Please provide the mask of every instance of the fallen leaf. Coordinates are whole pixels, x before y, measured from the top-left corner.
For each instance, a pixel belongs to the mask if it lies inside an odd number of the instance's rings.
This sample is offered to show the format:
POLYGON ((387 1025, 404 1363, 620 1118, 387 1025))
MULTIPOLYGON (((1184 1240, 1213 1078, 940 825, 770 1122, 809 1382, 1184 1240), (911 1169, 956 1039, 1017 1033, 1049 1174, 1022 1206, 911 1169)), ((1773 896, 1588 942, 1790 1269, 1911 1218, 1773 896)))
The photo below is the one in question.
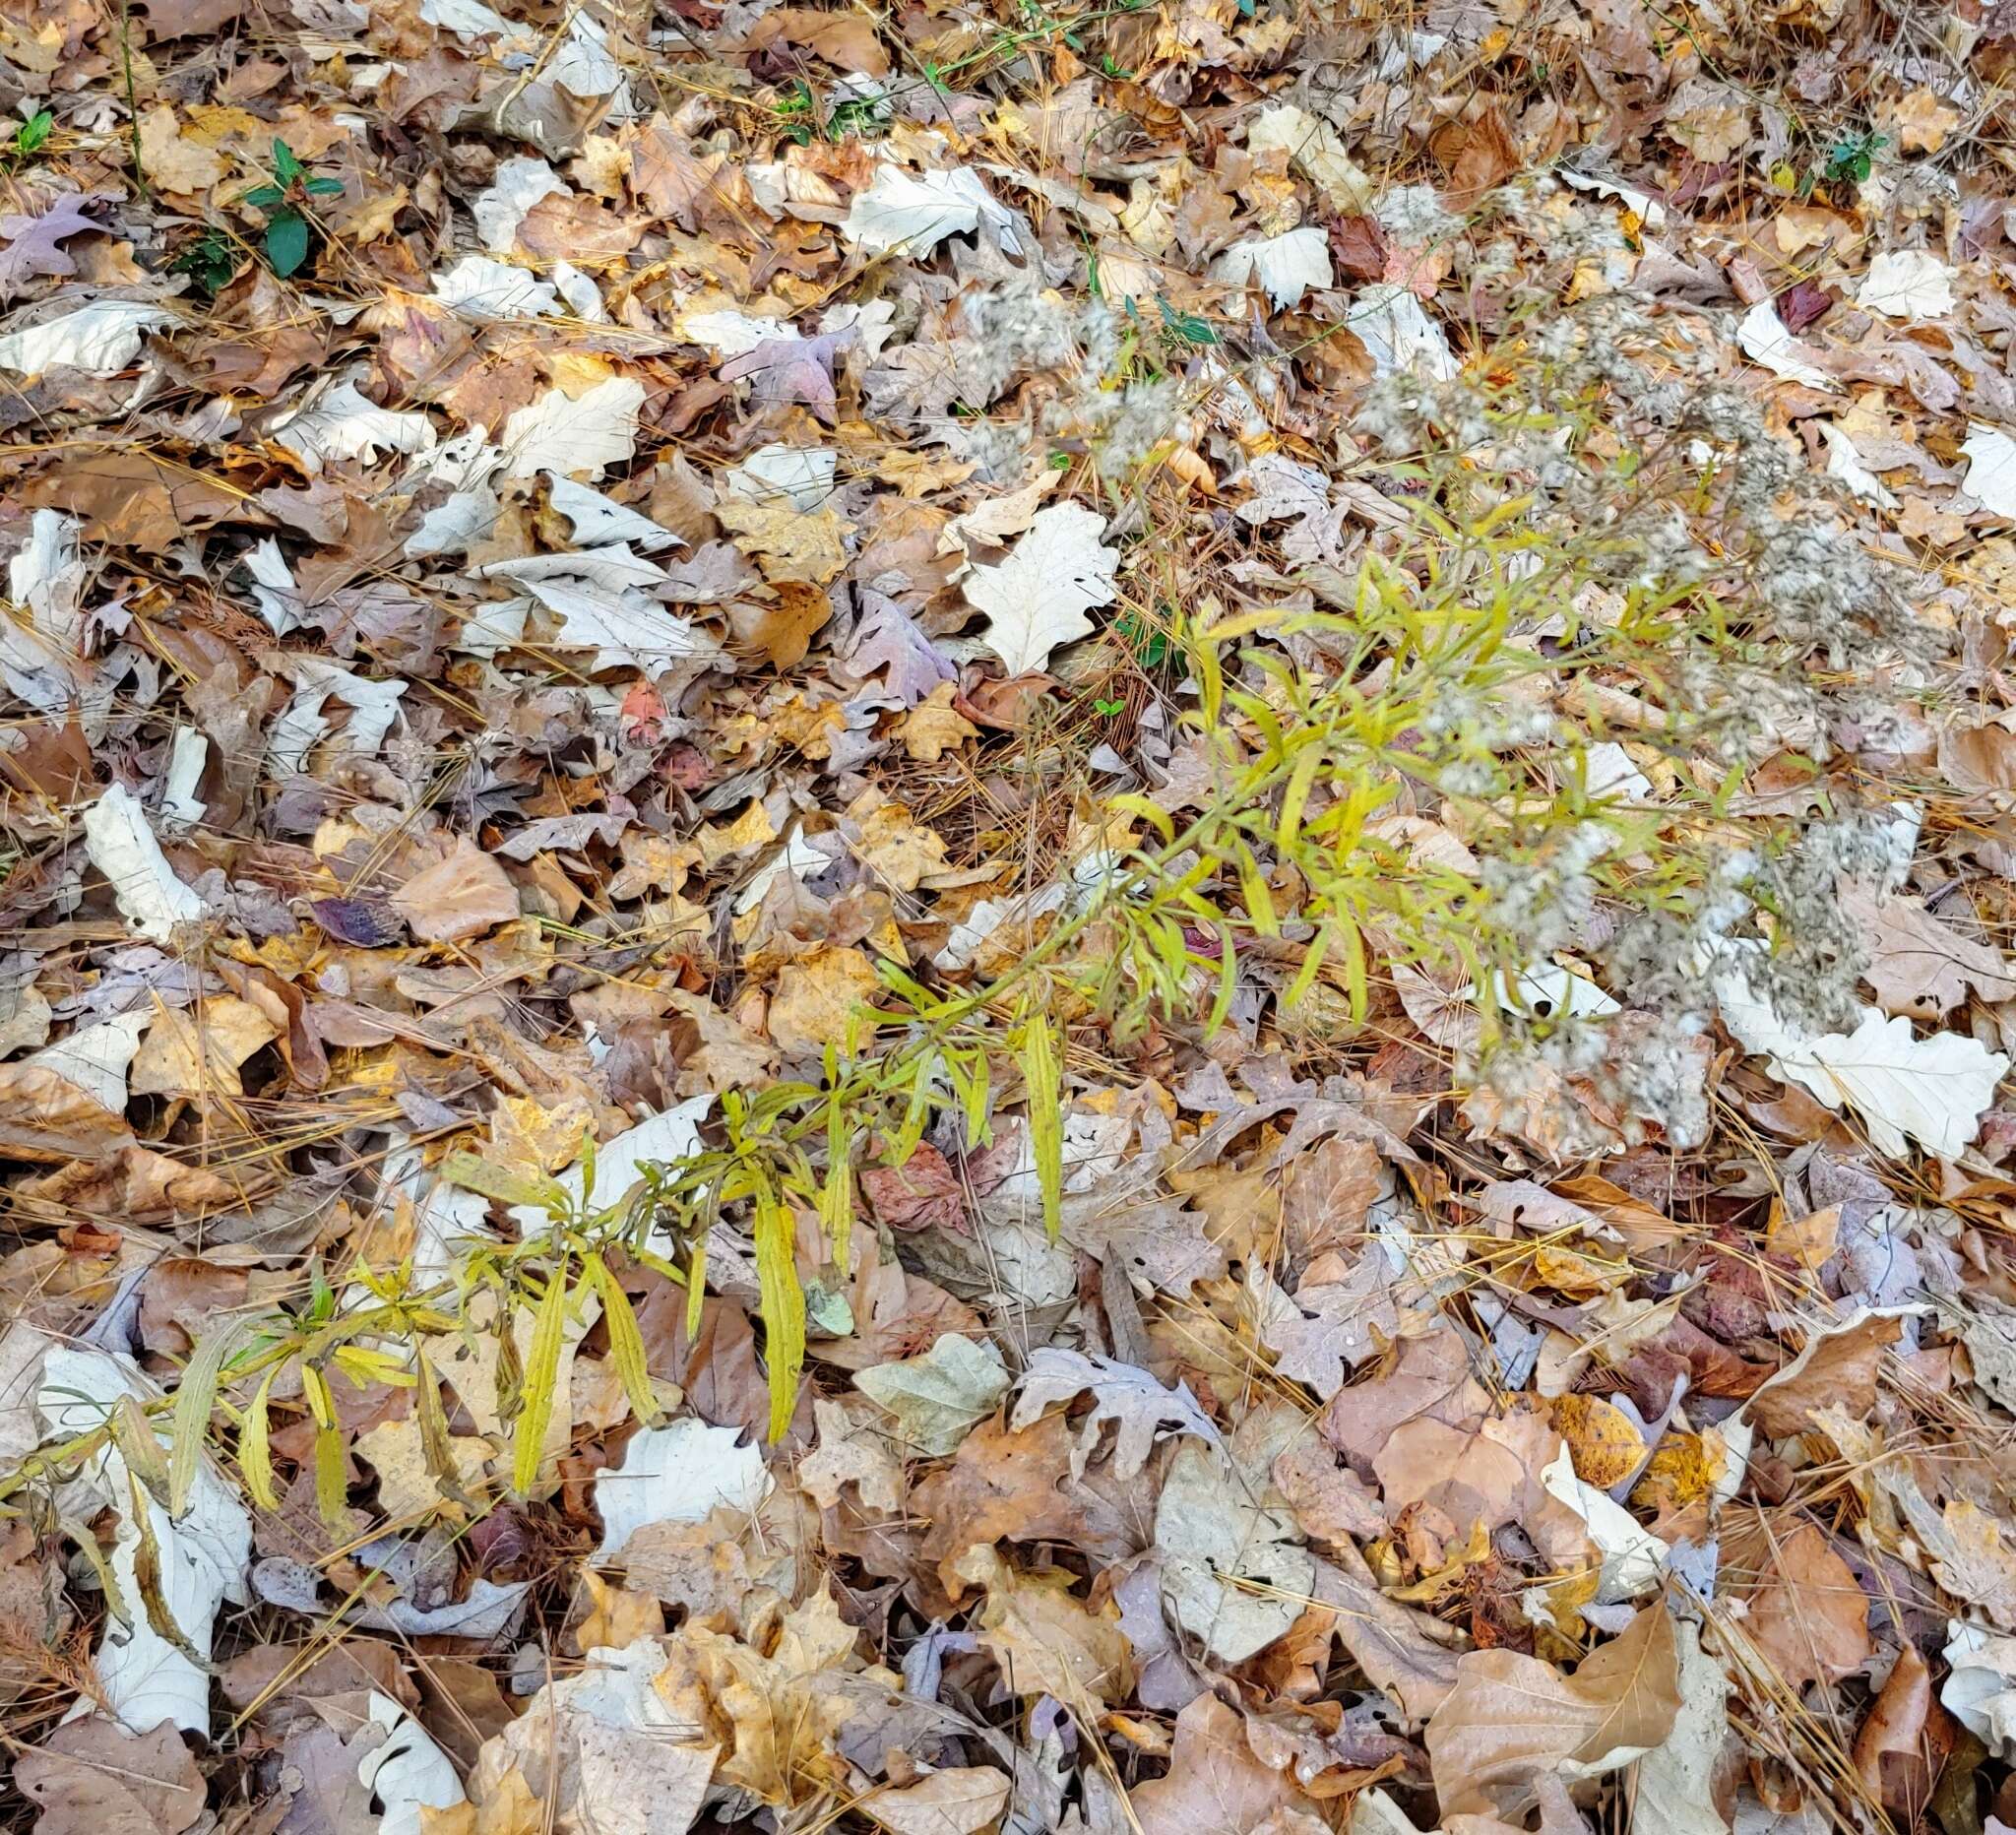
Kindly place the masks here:
POLYGON ((1663 1603, 1643 1609, 1616 1638, 1601 1646, 1569 1674, 1506 1648, 1473 1652, 1458 1660, 1456 1687, 1428 1721, 1425 1740, 1444 1816, 1471 1814, 1517 1817, 1537 1800, 1539 1779, 1549 1774, 1571 1781, 1601 1775, 1642 1756, 1669 1740, 1682 1706, 1673 1621, 1663 1603))
POLYGON ((1043 668, 1056 648, 1091 633, 1087 610, 1112 602, 1117 552, 1101 544, 1105 520, 1076 503, 1061 503, 1040 511, 1001 565, 974 569, 963 583, 964 596, 990 620, 983 640, 1014 676, 1043 668))
POLYGON ((413 875, 392 895, 389 904, 403 917, 415 936, 427 942, 461 942, 516 919, 520 914, 519 893, 495 858, 464 836, 443 859, 413 875))
POLYGON ((852 1380, 865 1395, 898 1418, 905 1439, 926 1456, 942 1457, 953 1452, 975 1424, 991 1415, 1010 1387, 1010 1379, 999 1353, 991 1343, 946 1332, 919 1356, 859 1370, 852 1380))

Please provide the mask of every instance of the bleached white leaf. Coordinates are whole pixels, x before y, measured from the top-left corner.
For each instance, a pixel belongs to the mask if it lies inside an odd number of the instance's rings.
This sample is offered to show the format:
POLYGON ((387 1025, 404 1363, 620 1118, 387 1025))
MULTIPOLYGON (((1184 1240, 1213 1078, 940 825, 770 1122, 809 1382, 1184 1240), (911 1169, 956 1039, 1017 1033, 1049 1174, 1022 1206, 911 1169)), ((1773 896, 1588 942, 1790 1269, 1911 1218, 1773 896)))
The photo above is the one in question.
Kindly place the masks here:
POLYGON ((787 874, 801 881, 834 865, 833 856, 812 847, 795 825, 786 839, 785 845, 762 863, 736 896, 733 908, 737 916, 754 911, 761 905, 778 878, 787 874))
POLYGON ((851 330, 860 350, 870 362, 879 356, 894 333, 895 306, 890 300, 876 299, 858 303, 848 301, 827 308, 817 324, 821 335, 833 335, 851 330))
POLYGON ((278 424, 272 434, 275 443, 295 454, 307 471, 317 475, 324 465, 360 459, 370 465, 384 452, 409 454, 432 452, 439 438, 426 413, 383 409, 363 397, 352 380, 346 379, 311 407, 294 411, 278 424))
POLYGON ((644 397, 643 385, 632 377, 611 376, 572 400, 557 387, 513 412, 506 422, 500 443, 506 455, 505 476, 529 476, 544 470, 564 476, 584 472, 598 478, 608 466, 629 460, 635 452, 638 415, 644 397))
POLYGON ((543 158, 518 156, 497 166, 492 185, 474 199, 472 211, 476 228, 484 247, 494 253, 510 253, 525 215, 546 196, 566 195, 568 188, 543 158))
POLYGON ((423 1728, 399 1704, 374 1688, 369 1695, 367 1712, 372 1723, 387 1730, 386 1737, 361 1754, 356 1773, 360 1783, 376 1797, 383 1808, 378 1835, 421 1835, 421 1806, 443 1809, 465 1802, 465 1793, 452 1761, 423 1728))
POLYGON ((1950 314, 1955 304, 1952 288, 1956 271, 1925 250, 1888 251, 1874 258, 1857 295, 1858 304, 1866 311, 1914 323, 1950 314))
POLYGON ((1291 164, 1310 180, 1333 210, 1350 215, 1365 211, 1377 189, 1372 179, 1351 157, 1341 136, 1329 123, 1299 107, 1283 103, 1266 109, 1253 118, 1247 130, 1246 145, 1252 153, 1286 152, 1291 164))
POLYGON ((1556 168, 1555 176, 1574 189, 1620 202, 1638 217, 1645 226, 1656 230, 1664 225, 1667 216, 1665 205, 1645 191, 1616 180, 1589 174, 1564 166, 1556 168))
POLYGON ((595 670, 625 664, 653 674, 676 662, 719 654, 717 642, 697 625, 635 590, 608 591, 571 578, 544 578, 527 582, 531 591, 560 624, 554 648, 596 652, 595 670))
POLYGON ((1558 1457, 1541 1471, 1542 1486, 1585 1522, 1591 1540, 1604 1555, 1596 1598, 1599 1603, 1615 1605, 1658 1587, 1663 1564, 1670 1550, 1668 1544, 1644 1528, 1606 1493, 1575 1475, 1570 1449, 1564 1444, 1558 1457))
POLYGON ((307 612, 290 570, 276 540, 268 538, 258 543, 242 557, 254 584, 254 598, 262 616, 278 636, 286 636, 301 625, 307 612))
POLYGON ((1591 796, 1612 796, 1628 802, 1640 802, 1652 794, 1654 787, 1650 779, 1637 768, 1622 745, 1613 741, 1601 741, 1589 747, 1586 762, 1586 790, 1591 796))
POLYGON ((827 450, 773 442, 752 452, 748 458, 723 475, 725 494, 750 501, 775 503, 788 501, 802 514, 817 510, 834 491, 839 455, 827 450))
POLYGON ((1024 1371, 1009 1426, 1018 1430, 1034 1423, 1057 1403, 1068 1403, 1084 1392, 1091 1391, 1096 1404, 1084 1422, 1070 1459, 1073 1477, 1081 1478, 1107 1423, 1116 1427, 1111 1476, 1123 1481, 1139 1476, 1159 1438, 1185 1433, 1219 1446, 1220 1433, 1184 1383, 1169 1391, 1148 1371, 1131 1364, 1053 1346, 1035 1349, 1024 1371))
POLYGON ((1947 1032, 1917 1039, 1908 1020, 1865 1006, 1853 1033, 1813 1035, 1788 1024, 1751 982, 1741 951, 1732 950, 1715 966, 1714 986, 1725 1024, 1746 1050, 1769 1057, 1768 1071, 1780 1080, 1797 1083, 1829 1108, 1852 1107, 1862 1117, 1877 1153, 1902 1156, 1909 1137, 1942 1159, 1955 1159, 1976 1136, 1980 1115, 1991 1105, 1996 1087, 2009 1068, 2008 1056, 1990 1052, 1975 1039, 1947 1032))
MULTIPOLYGON (((627 88, 622 67, 609 50, 606 28, 591 13, 577 7, 569 18, 567 36, 545 68, 546 78, 578 98, 591 99, 616 95, 627 88)), ((630 111, 625 106, 610 110, 619 118, 630 111)))
POLYGON ((548 496, 553 508, 569 518, 575 542, 580 548, 595 548, 610 542, 633 542, 648 554, 681 542, 683 538, 639 512, 565 476, 552 477, 548 496))
POLYGON ((1015 675, 1043 668, 1055 648, 1087 635, 1092 629, 1087 610, 1112 602, 1118 552, 1102 544, 1105 520, 1072 501, 1042 509, 1001 564, 974 569, 962 584, 967 601, 990 617, 982 640, 1015 675))
POLYGON ((1962 488, 1968 496, 1996 516, 2016 521, 2016 441, 1996 427, 1978 422, 1969 422, 1969 437, 1960 449, 1970 462, 1962 488))
POLYGON ((190 827, 202 821, 208 804, 195 794, 209 758, 209 740, 199 729, 188 726, 178 726, 173 732, 167 766, 163 774, 159 810, 163 822, 190 827))
POLYGON ((607 315, 599 289, 593 279, 565 261, 556 261, 550 271, 551 283, 573 316, 587 323, 607 323, 607 315))
POLYGON ((428 512, 404 547, 408 556, 417 558, 465 552, 494 531, 503 509, 495 492, 486 483, 468 489, 459 490, 428 512))
POLYGON ((112 1114, 122 1113, 128 1102, 128 1072, 141 1038, 152 1022, 153 1012, 135 1010, 78 1030, 32 1053, 24 1062, 45 1070, 80 1089, 112 1114))
POLYGON ((423 22, 451 31, 466 42, 481 37, 508 36, 523 30, 503 18, 479 0, 421 0, 419 11, 423 22))
POLYGON ((1818 423, 1828 449, 1826 475, 1842 482, 1855 497, 1884 509, 1897 509, 1898 501, 1878 477, 1865 467, 1851 435, 1832 421, 1823 420, 1818 423))
POLYGON ((32 513, 28 539, 9 563, 9 598, 29 614, 35 633, 74 656, 81 644, 85 620, 81 605, 87 572, 81 553, 82 524, 77 517, 45 507, 32 513))
POLYGON ((1020 252, 1013 213, 996 202, 976 173, 963 167, 913 173, 887 161, 879 166, 870 184, 854 195, 848 218, 841 223, 843 234, 868 255, 899 248, 920 260, 947 236, 975 232, 982 221, 990 224, 1008 253, 1020 252))
MULTIPOLYGON (((1619 1003, 1592 981, 1555 964, 1544 963, 1520 971, 1515 983, 1498 970, 1487 980, 1496 1006, 1503 1011, 1525 1010, 1544 1018, 1605 1016, 1621 1011, 1619 1003)), ((1458 989, 1455 998, 1478 1000, 1478 988, 1473 982, 1458 989)))
POLYGON ((173 315, 146 301, 104 299, 92 301, 61 317, 0 337, 0 368, 33 376, 61 367, 101 379, 117 375, 131 364, 140 351, 144 332, 171 324, 173 315))
POLYGON ((1940 1691, 1941 1703, 1999 1757, 2016 1750, 2016 1639, 1956 1619, 1948 1619, 1949 1639, 1942 1653, 1951 1671, 1940 1691))
POLYGON ((170 941, 177 926, 202 921, 203 900, 170 869, 138 799, 116 783, 84 812, 86 851, 93 864, 111 884, 117 906, 135 933, 158 944, 170 941))
POLYGON ((1326 232, 1319 226, 1305 225, 1274 236, 1249 238, 1232 245, 1217 258, 1210 271, 1213 279, 1238 286, 1257 280, 1276 310, 1294 306, 1310 288, 1324 289, 1332 285, 1334 278, 1326 232))
POLYGON ((290 660, 297 687, 293 697, 268 730, 268 752, 274 768, 282 776, 299 773, 308 752, 331 728, 322 711, 331 698, 338 700, 353 710, 344 733, 344 749, 357 756, 374 757, 399 712, 399 704, 409 684, 403 681, 373 681, 319 658, 300 656, 290 660))
POLYGON ((558 580, 582 583, 609 593, 658 584, 667 577, 663 568, 650 559, 633 553, 626 542, 618 541, 605 545, 572 551, 526 556, 489 563, 476 570, 479 578, 503 578, 536 589, 538 583, 558 580))
POLYGON ((1180 1626, 1224 1664, 1242 1662, 1285 1634, 1300 1614, 1317 1577, 1314 1559, 1295 1543, 1295 1528, 1286 1516, 1255 1501, 1220 1450, 1186 1438, 1174 1452, 1157 1508, 1154 1542, 1163 1554, 1165 1596, 1180 1626))
POLYGON ((43 713, 55 713, 73 704, 79 695, 86 622, 81 605, 88 572, 81 550, 81 522, 75 517, 50 509, 38 509, 32 515, 28 539, 9 563, 8 597, 26 617, 0 619, 0 666, 11 689, 43 713))
POLYGON ((1380 373, 1413 372, 1438 381, 1457 376, 1460 366, 1440 326, 1429 318, 1413 289, 1398 283, 1383 283, 1363 288, 1354 300, 1346 324, 1364 346, 1380 373))
POLYGON ((1795 338, 1783 322, 1773 301, 1766 299, 1752 306, 1735 328, 1739 347, 1752 360, 1782 378, 1821 390, 1834 390, 1839 387, 1834 377, 1817 363, 1818 351, 1795 338))
POLYGON ((740 1445, 737 1431, 685 1417, 660 1428, 643 1428, 628 1441, 620 1467, 602 1470, 595 1482, 595 1500, 605 1526, 595 1559, 616 1559, 638 1529, 652 1524, 701 1522, 719 1505, 754 1512, 772 1486, 759 1447, 740 1445))
POLYGON ((1729 1835, 1729 1825, 1716 1805, 1715 1782, 1728 1735, 1727 1698, 1731 1684, 1720 1663, 1702 1648, 1700 1623, 1682 1618, 1673 1624, 1680 1707, 1667 1740, 1640 1757, 1631 1799, 1634 1825, 1661 1831, 1661 1835, 1729 1835))
MULTIPOLYGON (((201 1658, 209 1657, 217 1614, 224 1602, 249 1603, 244 1579, 251 1549, 251 1521, 231 1490, 205 1462, 199 1464, 185 1514, 175 1521, 150 1493, 132 1483, 123 1456, 107 1436, 71 1482, 67 1513, 80 1518, 109 1507, 117 1522, 108 1562, 122 1597, 106 1623, 94 1663, 105 1707, 133 1732, 149 1731, 165 1720, 208 1739, 210 1732, 210 1676, 150 1621, 138 1569, 144 1535, 132 1515, 138 1490, 158 1558, 155 1593, 183 1641, 201 1658)), ((57 1344, 48 1349, 34 1405, 47 1439, 68 1439, 101 1427, 123 1394, 146 1403, 156 1394, 129 1360, 101 1350, 57 1344)), ((75 1713, 89 1710, 90 1700, 80 1700, 75 1713)))
POLYGON ((453 267, 432 276, 432 294, 446 306, 477 318, 498 319, 534 318, 557 312, 559 300, 553 285, 522 268, 475 255, 468 255, 453 267))
POLYGON ((681 339, 710 348, 725 358, 743 355, 766 342, 798 341, 802 335, 788 321, 763 318, 724 307, 681 311, 674 316, 674 328, 681 339))

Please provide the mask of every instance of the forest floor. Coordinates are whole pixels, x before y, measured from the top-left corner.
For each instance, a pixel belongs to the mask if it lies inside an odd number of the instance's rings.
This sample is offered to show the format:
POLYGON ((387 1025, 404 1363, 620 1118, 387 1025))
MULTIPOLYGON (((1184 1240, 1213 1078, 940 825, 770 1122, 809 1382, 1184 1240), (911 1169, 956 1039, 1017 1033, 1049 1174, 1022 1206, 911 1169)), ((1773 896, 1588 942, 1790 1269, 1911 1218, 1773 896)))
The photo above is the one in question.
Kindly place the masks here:
POLYGON ((2016 382, 2009 4, 1577 0, 779 5, 648 0, 15 0, 0 18, 0 1715, 19 1828, 64 1835, 680 1835, 689 1828, 1006 1835, 1775 1835, 2016 1828, 2016 1104, 2003 1089, 2016 1023, 2016 382))

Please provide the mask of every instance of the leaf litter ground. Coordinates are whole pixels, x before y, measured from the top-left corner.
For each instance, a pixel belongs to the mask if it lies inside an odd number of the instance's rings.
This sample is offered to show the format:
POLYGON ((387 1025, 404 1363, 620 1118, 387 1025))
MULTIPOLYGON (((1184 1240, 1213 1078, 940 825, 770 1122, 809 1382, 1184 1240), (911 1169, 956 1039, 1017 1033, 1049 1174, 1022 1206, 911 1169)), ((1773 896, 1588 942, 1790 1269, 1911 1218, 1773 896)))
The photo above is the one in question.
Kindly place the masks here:
POLYGON ((0 1692, 23 1826, 278 1835, 672 1835, 691 1827, 1399 1835, 1606 1827, 1706 1834, 2016 1826, 2016 1522, 2009 1513, 2016 1294, 2006 1227, 2016 740, 2005 664, 2016 477, 2002 12, 1803 0, 1781 8, 1253 6, 492 8, 478 0, 27 0, 0 23, 0 346, 7 713, 0 1133, 9 1195, 0 1362, 0 1692))

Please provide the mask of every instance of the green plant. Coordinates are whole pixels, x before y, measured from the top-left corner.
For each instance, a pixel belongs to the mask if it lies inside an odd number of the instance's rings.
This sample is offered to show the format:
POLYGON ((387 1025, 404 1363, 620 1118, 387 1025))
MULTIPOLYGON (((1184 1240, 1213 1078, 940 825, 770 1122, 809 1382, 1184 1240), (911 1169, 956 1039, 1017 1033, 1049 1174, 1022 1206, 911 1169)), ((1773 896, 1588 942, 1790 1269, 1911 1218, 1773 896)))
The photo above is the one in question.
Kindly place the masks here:
POLYGON ((1858 185, 1867 182, 1872 173, 1874 157, 1887 143, 1886 137, 1870 130, 1858 134, 1845 136, 1834 143, 1828 151, 1824 171, 1825 181, 1835 184, 1853 183, 1858 185))
POLYGON ((8 147, 8 153, 12 160, 16 162, 27 159, 41 152, 48 142, 54 125, 53 113, 44 107, 19 125, 8 147))
POLYGON ((343 187, 341 180, 312 176, 283 140, 273 142, 274 181, 246 193, 243 201, 268 214, 263 239, 268 261, 277 277, 287 278, 300 268, 308 255, 313 231, 310 216, 310 199, 341 194, 343 187))
POLYGON ((241 245, 219 225, 207 225, 198 236, 180 251, 170 265, 172 272, 190 275, 206 295, 213 298, 226 286, 236 272, 242 256, 241 245))

